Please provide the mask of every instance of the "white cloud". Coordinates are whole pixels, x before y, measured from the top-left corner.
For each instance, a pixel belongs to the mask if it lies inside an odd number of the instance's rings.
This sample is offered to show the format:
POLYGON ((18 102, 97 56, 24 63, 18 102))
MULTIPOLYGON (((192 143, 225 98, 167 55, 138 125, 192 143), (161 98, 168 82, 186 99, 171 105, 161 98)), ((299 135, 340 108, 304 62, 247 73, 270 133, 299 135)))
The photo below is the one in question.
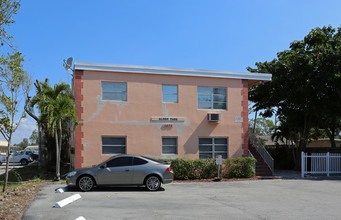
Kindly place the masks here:
POLYGON ((23 139, 24 138, 29 138, 33 130, 38 129, 37 126, 36 121, 30 118, 23 118, 18 128, 14 134, 13 135, 12 141, 11 145, 18 143, 20 143, 23 139))

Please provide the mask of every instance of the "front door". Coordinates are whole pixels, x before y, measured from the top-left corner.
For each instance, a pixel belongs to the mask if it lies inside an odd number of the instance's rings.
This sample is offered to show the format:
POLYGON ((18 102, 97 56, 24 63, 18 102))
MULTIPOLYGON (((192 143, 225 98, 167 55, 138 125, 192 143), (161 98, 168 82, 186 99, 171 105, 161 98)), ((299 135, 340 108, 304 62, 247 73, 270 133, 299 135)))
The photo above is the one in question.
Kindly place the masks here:
POLYGON ((106 185, 127 184, 131 184, 133 173, 131 170, 132 166, 132 157, 128 156, 121 156, 123 157, 118 157, 111 160, 106 163, 106 167, 101 169, 98 174, 98 184, 102 185, 106 185))
POLYGON ((16 152, 11 152, 10 154, 10 158, 9 162, 12 163, 16 163, 20 162, 20 159, 21 155, 16 152))

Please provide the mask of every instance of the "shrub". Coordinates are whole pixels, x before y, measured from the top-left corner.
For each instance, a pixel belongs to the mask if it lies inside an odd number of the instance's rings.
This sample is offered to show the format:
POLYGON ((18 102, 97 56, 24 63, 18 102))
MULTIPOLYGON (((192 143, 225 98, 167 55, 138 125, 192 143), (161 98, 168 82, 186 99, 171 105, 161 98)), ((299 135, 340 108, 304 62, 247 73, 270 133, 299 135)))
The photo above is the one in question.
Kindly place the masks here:
POLYGON ((223 161, 223 165, 222 176, 226 178, 250 178, 255 176, 255 171, 254 166, 256 162, 256 158, 246 157, 241 157, 237 158, 230 158, 226 160, 223 161))
MULTIPOLYGON (((179 180, 205 179, 218 177, 216 161, 214 158, 210 159, 189 159, 187 160, 178 158, 180 159, 169 159, 171 160, 163 159, 160 160, 165 161, 171 162, 171 166, 174 173, 174 179, 179 180)), ((249 178, 255 176, 254 164, 256 163, 256 159, 247 157, 242 158, 231 158, 223 160, 222 177, 227 178, 249 178)))
POLYGON ((189 160, 181 159, 175 159, 171 160, 163 160, 165 161, 169 161, 171 162, 171 166, 174 173, 174 179, 180 180, 201 179, 213 178, 217 176, 217 166, 215 162, 215 159, 198 159, 194 160, 190 159, 189 160))

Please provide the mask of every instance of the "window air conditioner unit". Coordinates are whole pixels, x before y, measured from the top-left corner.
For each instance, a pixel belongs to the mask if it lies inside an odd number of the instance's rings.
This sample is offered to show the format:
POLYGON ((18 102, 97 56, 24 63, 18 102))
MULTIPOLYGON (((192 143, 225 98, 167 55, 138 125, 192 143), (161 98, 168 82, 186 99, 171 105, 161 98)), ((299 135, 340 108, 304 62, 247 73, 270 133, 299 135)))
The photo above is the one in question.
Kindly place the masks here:
POLYGON ((211 122, 219 122, 221 120, 220 113, 208 113, 208 121, 211 122))

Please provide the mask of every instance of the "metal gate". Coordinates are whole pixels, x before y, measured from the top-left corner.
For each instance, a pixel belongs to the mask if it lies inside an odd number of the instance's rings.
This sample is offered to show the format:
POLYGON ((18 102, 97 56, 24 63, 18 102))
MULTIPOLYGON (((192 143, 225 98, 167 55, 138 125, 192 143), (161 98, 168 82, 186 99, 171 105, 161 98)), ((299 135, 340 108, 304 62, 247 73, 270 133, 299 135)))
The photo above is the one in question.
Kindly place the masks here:
POLYGON ((305 174, 325 174, 328 176, 331 174, 341 174, 341 153, 311 153, 311 156, 306 153, 302 152, 301 176, 304 178, 305 174))

